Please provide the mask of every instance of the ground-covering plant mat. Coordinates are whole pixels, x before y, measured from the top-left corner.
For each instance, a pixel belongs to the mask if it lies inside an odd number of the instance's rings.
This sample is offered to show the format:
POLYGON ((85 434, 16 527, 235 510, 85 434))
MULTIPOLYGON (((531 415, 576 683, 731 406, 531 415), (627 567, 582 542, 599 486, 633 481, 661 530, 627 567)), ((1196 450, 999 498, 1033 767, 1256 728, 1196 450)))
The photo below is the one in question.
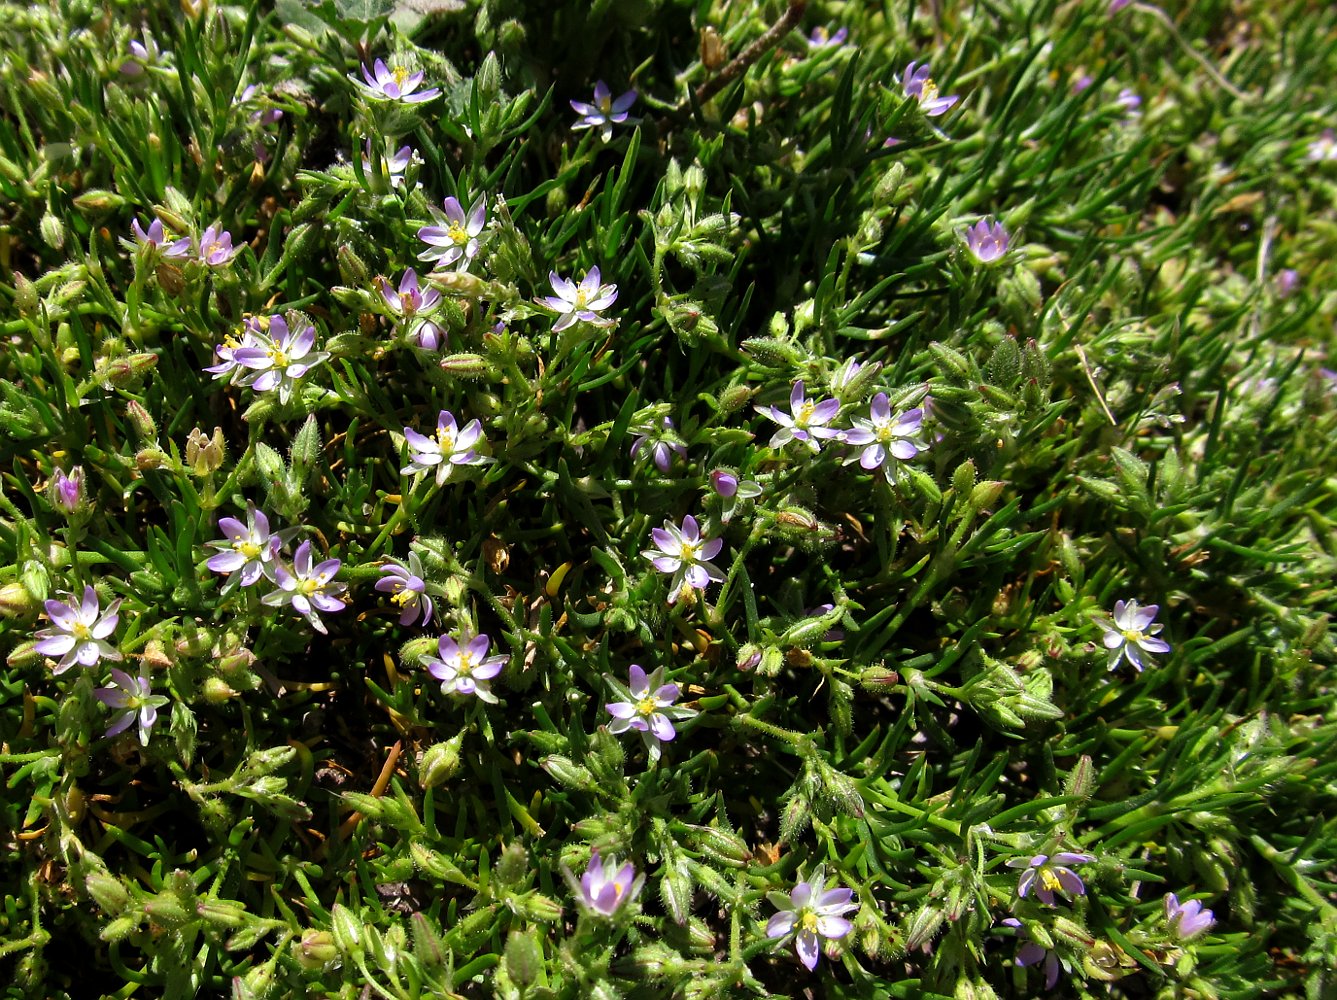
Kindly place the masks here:
POLYGON ((0 987, 8 997, 1180 997, 1337 996, 1334 610, 1337 257, 1337 9, 1306 0, 941 0, 866 2, 679 0, 280 0, 273 4, 0 3, 0 650, 0 987))

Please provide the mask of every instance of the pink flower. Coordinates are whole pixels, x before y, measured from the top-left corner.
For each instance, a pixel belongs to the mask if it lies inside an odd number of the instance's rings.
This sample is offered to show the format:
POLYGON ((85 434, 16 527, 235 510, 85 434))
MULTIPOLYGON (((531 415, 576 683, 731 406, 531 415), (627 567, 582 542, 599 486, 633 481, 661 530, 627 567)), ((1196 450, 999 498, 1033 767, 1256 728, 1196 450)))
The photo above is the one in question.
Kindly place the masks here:
POLYGON ((121 603, 120 599, 115 600, 100 613, 98 596, 93 587, 86 585, 81 603, 76 606, 74 594, 68 594, 66 602, 47 600, 44 607, 53 627, 38 631, 34 650, 44 656, 61 657, 52 673, 59 675, 76 663, 90 668, 101 659, 120 661, 124 656, 106 641, 116 628, 119 618, 117 611, 121 603))
POLYGON ((421 71, 411 72, 400 64, 390 69, 382 59, 376 59, 370 72, 365 64, 360 67, 365 84, 353 78, 366 95, 375 100, 397 101, 412 104, 428 101, 442 93, 439 88, 431 88, 421 91, 416 91, 425 76, 421 71))
POLYGON ((631 862, 627 862, 619 867, 617 857, 611 857, 605 864, 596 850, 591 856, 589 866, 580 880, 581 902, 586 909, 601 916, 610 917, 629 901, 638 895, 645 876, 638 876, 631 862))
POLYGON ((473 695, 486 702, 496 704, 499 699, 490 691, 490 681, 499 674, 509 659, 506 655, 487 656, 490 640, 486 633, 469 639, 463 646, 453 637, 441 635, 438 642, 439 658, 424 655, 421 660, 431 675, 442 682, 441 691, 446 694, 473 695))
POLYGON ((767 922, 767 938, 780 939, 796 931, 795 950, 802 964, 811 971, 815 969, 820 955, 820 939, 838 940, 849 934, 853 925, 844 915, 858 907, 849 888, 825 889, 825 867, 820 865, 809 880, 798 882, 788 896, 779 892, 768 892, 767 899, 779 909, 767 922))

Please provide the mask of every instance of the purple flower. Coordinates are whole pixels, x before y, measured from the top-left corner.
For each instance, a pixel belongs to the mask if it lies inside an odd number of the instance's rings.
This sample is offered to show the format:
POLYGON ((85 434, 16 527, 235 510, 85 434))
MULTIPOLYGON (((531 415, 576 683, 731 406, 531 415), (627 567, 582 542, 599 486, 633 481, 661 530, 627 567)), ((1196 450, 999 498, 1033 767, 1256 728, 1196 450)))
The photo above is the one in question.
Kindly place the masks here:
POLYGON ((629 670, 629 685, 624 688, 605 674, 605 679, 624 700, 605 704, 605 709, 614 717, 607 730, 618 735, 632 728, 644 734, 648 744, 655 741, 666 742, 675 739, 676 731, 673 723, 697 715, 695 710, 673 706, 680 692, 676 683, 663 683, 664 667, 659 667, 648 676, 640 666, 633 664, 629 670))
POLYGON ((1307 158, 1312 162, 1337 161, 1337 131, 1331 128, 1325 128, 1317 139, 1310 142, 1307 148, 1307 158))
POLYGON ((454 416, 448 411, 440 410, 435 438, 427 438, 411 428, 405 427, 404 432, 409 449, 410 464, 401 470, 401 474, 407 475, 435 470, 437 486, 444 485, 458 466, 489 464, 492 460, 477 451, 474 446, 483 439, 481 424, 476 418, 461 428, 457 428, 454 416))
POLYGON ((293 528, 271 534, 267 515, 248 502, 246 525, 231 517, 220 518, 219 529, 226 536, 225 540, 207 543, 209 547, 220 549, 219 553, 207 560, 206 565, 210 570, 229 576, 222 589, 225 594, 239 584, 247 588, 263 577, 273 581, 275 576, 276 559, 280 546, 299 529, 293 528))
POLYGON ((228 264, 240 251, 240 247, 233 248, 231 234, 216 225, 210 225, 201 235, 198 241, 198 259, 213 268, 228 264))
POLYGON ((365 83, 351 77, 367 96, 374 100, 397 101, 410 104, 420 103, 433 99, 441 93, 440 88, 431 88, 421 91, 416 91, 425 76, 421 71, 411 73, 406 67, 399 65, 389 68, 382 59, 376 59, 371 71, 363 63, 360 69, 365 83))
POLYGON ((99 609, 99 599, 93 587, 86 584, 81 604, 76 605, 74 593, 67 594, 67 603, 49 599, 45 603, 45 609, 52 626, 36 633, 35 651, 43 656, 61 657, 52 672, 58 676, 77 662, 83 667, 92 667, 101 659, 120 661, 123 655, 106 641, 115 629, 119 621, 118 610, 122 600, 116 599, 101 613, 99 609))
MULTIPOLYGON (((410 145, 405 145, 392 153, 387 153, 383 161, 391 189, 400 187, 404 181, 406 172, 416 153, 410 145)), ((365 153, 362 160, 364 173, 371 174, 373 170, 371 159, 371 139, 366 139, 365 144, 365 153)))
POLYGON ((843 45, 848 36, 848 30, 845 26, 832 33, 826 26, 815 26, 806 40, 808 47, 814 50, 843 45))
POLYGON ((762 494, 762 487, 756 482, 740 479, 733 473, 723 470, 713 470, 710 475, 710 484, 715 493, 722 499, 721 510, 721 521, 726 524, 732 519, 741 500, 754 499, 762 494))
POLYGON ((959 99, 958 95, 940 96, 939 91, 930 74, 929 64, 911 62, 905 70, 902 77, 902 84, 905 95, 916 99, 925 115, 931 117, 941 116, 953 106, 959 99))
POLYGON ((324 362, 331 355, 322 351, 312 351, 316 332, 313 325, 307 325, 299 331, 291 330, 283 316, 269 317, 267 333, 255 332, 253 344, 244 345, 232 350, 232 361, 252 371, 238 380, 240 384, 261 392, 277 389, 281 403, 287 403, 298 380, 312 368, 324 362))
POLYGON ((1009 917, 1000 922, 1005 925, 1018 928, 1018 939, 1026 939, 1018 950, 1015 961, 1018 966, 1023 967, 1043 963, 1045 975, 1045 990, 1052 990, 1056 984, 1061 970, 1061 964, 1057 953, 1030 939, 1029 934, 1018 919, 1009 917))
MULTIPOLYGON (((857 459, 864 469, 870 470, 882 467, 890 479, 892 474, 892 466, 886 462, 888 454, 902 461, 908 461, 929 446, 921 437, 924 409, 917 408, 892 416, 886 393, 879 393, 871 400, 869 419, 853 418, 854 428, 843 433, 842 441, 862 449, 857 459)), ((845 465, 855 461, 854 456, 845 459, 845 465)))
POLYGON ((417 273, 411 267, 403 274, 397 293, 386 279, 378 277, 377 282, 384 300, 391 311, 398 317, 405 328, 408 340, 425 350, 438 351, 445 341, 445 333, 438 325, 426 318, 438 308, 441 302, 441 294, 435 289, 430 287, 421 291, 417 273))
MULTIPOLYGON (((219 360, 217 364, 206 367, 202 370, 213 374, 215 379, 227 377, 234 384, 240 382, 246 375, 248 370, 236 358, 236 353, 239 349, 246 348, 263 350, 265 342, 261 339, 262 327, 262 320, 255 317, 247 317, 243 322, 241 341, 231 334, 225 336, 222 344, 215 346, 215 352, 219 360)), ((263 322, 268 323, 267 317, 263 322)))
POLYGON ((133 677, 118 668, 111 668, 112 685, 94 689, 94 695, 107 706, 120 711, 106 731, 105 736, 109 738, 124 732, 138 719, 140 744, 144 746, 148 745, 151 730, 158 718, 158 709, 169 703, 168 697, 152 695, 150 678, 147 665, 141 665, 139 676, 133 677))
POLYGON ((131 224, 132 240, 121 239, 122 244, 133 249, 144 248, 149 255, 156 255, 168 259, 180 259, 188 256, 192 248, 192 241, 187 236, 168 243, 162 221, 154 217, 146 232, 136 217, 131 224))
POLYGON ((1139 673, 1144 667, 1143 653, 1161 653, 1170 651, 1171 645, 1156 636, 1163 629, 1161 624, 1153 624, 1159 605, 1141 606, 1136 600, 1116 601, 1112 624, 1102 618, 1096 618, 1096 624, 1104 631, 1103 642, 1109 653, 1108 669, 1113 670, 1124 657, 1139 673))
POLYGON ((605 865, 596 849, 591 856, 589 866, 580 879, 581 903, 589 911, 602 916, 609 917, 616 913, 621 907, 638 895, 644 880, 644 876, 638 877, 631 862, 627 862, 619 867, 617 857, 611 857, 605 865))
POLYGON ((262 603, 273 607, 290 605, 294 611, 306 618, 317 631, 327 635, 327 629, 316 612, 334 613, 345 609, 345 602, 335 596, 346 589, 344 585, 333 581, 342 564, 339 559, 330 558, 312 567, 311 542, 305 540, 296 550, 291 571, 281 563, 275 563, 274 577, 279 589, 262 597, 262 603))
POLYGON ((1038 879, 1039 883, 1036 894, 1046 905, 1055 906, 1054 894, 1057 890, 1070 896, 1085 895, 1085 887, 1080 877, 1067 866, 1088 863, 1095 861, 1094 855, 1080 853, 1060 852, 1052 857, 1042 854, 1026 859, 1013 859, 1007 862, 1007 867, 1024 869, 1018 881, 1018 896, 1025 898, 1038 879))
POLYGON ((1286 299, 1294 295, 1300 285, 1300 277, 1297 270, 1287 267, 1276 274, 1274 281, 1276 293, 1279 299, 1286 299))
POLYGON ((54 506, 67 515, 76 513, 83 502, 84 490, 84 472, 80 466, 73 466, 68 475, 62 470, 56 469, 49 487, 49 495, 54 506))
POLYGON ((276 123, 282 119, 284 113, 280 108, 264 106, 263 95, 257 100, 258 86, 250 83, 234 100, 234 106, 244 109, 253 101, 260 106, 249 113, 249 122, 253 125, 267 125, 276 123))
POLYGON ((441 636, 438 643, 439 658, 423 655, 421 661, 432 676, 442 681, 441 691, 446 694, 474 695, 484 702, 496 704, 499 699, 490 691, 490 681, 498 675, 509 659, 506 655, 486 656, 491 642, 486 633, 469 639, 463 646, 452 636, 441 636))
POLYGON ((968 249, 981 264, 989 264, 1001 258, 1009 248, 1010 236, 1002 224, 987 218, 979 220, 974 226, 966 228, 964 236, 968 249))
POLYGON ((630 453, 634 459, 643 449, 650 457, 656 467, 665 475, 669 472, 673 454, 685 458, 686 448, 677 437, 672 419, 664 415, 660 422, 661 430, 657 430, 653 424, 641 426, 635 429, 639 436, 631 444, 630 453))
POLYGON ((609 89, 603 80, 596 82, 592 104, 571 100, 570 105, 581 117, 572 127, 574 131, 592 128, 600 129, 602 141, 610 141, 614 124, 637 124, 639 119, 629 117, 628 111, 637 98, 637 91, 630 90, 613 100, 609 89))
POLYGON ((657 571, 672 575, 668 602, 673 605, 685 590, 704 590, 711 581, 721 582, 725 579, 722 571, 710 561, 720 552, 724 540, 702 538, 695 518, 689 515, 684 518, 681 528, 666 520, 663 528, 652 528, 652 538, 657 550, 643 550, 642 555, 649 560, 657 571))
POLYGON ((1137 117, 1138 111, 1142 103, 1140 96, 1130 88, 1122 88, 1116 98, 1116 103, 1120 106, 1127 112, 1127 116, 1130 120, 1137 117))
POLYGON ((578 285, 554 272, 550 272, 550 282, 556 295, 543 297, 536 301, 560 314, 552 332, 561 332, 579 319, 600 327, 612 327, 615 320, 599 316, 600 312, 612 305, 617 300, 617 286, 613 284, 602 284, 600 268, 593 266, 578 285))
POLYGON ((1164 898, 1167 924, 1172 934, 1181 941, 1187 941, 1209 930, 1216 923, 1211 909, 1203 909, 1200 900, 1189 900, 1181 905, 1175 893, 1167 893, 1164 898))
POLYGON ((375 585, 376 590, 389 593, 393 603, 402 609, 400 625, 412 625, 415 619, 421 618, 419 624, 426 625, 430 622, 434 607, 432 599, 426 594, 426 584, 422 577, 423 567, 417 553, 410 551, 407 567, 397 561, 389 560, 381 568, 384 575, 375 585))
POLYGON ((149 68, 159 64, 163 54, 157 45, 154 39, 146 35, 144 41, 134 40, 130 41, 128 46, 131 58, 119 66, 119 72, 128 77, 139 77, 149 68))
POLYGON ((467 215, 458 199, 452 196, 444 199, 442 211, 430 209, 439 224, 418 229, 418 238, 428 244, 428 248, 419 254, 419 259, 434 262, 439 266, 457 265, 457 270, 465 270, 479 251, 479 237, 486 224, 485 199, 480 196, 474 201, 467 215))
POLYGON ((1131 4, 1132 0, 1109 0, 1107 8, 1107 14, 1112 16, 1131 4))
POLYGON ((849 888, 824 889, 825 877, 824 866, 819 866, 808 881, 799 881, 788 895, 774 891, 767 893, 767 898, 779 910, 768 921, 766 932, 770 939, 783 938, 796 930, 795 949, 802 964, 811 971, 815 969, 820 955, 819 938, 838 940, 849 934, 853 925, 844 915, 858 907, 849 888))
POLYGON ((782 426, 769 441, 770 448, 777 449, 794 440, 802 442, 813 452, 820 452, 820 440, 838 439, 842 432, 828 426, 839 413, 841 406, 837 399, 828 399, 816 404, 806 398, 804 381, 800 380, 793 385, 790 398, 790 413, 786 414, 774 406, 755 406, 757 411, 782 426))

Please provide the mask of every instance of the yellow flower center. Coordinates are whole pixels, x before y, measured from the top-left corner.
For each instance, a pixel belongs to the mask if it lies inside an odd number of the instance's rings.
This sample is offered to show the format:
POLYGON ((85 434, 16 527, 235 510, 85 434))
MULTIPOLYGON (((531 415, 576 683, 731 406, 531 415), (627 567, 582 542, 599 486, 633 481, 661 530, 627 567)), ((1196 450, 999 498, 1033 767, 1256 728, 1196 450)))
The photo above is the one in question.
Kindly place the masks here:
POLYGON ((1045 889, 1051 890, 1058 890, 1062 888, 1061 882, 1054 872, 1048 868, 1042 868, 1039 873, 1042 884, 1045 889))
POLYGON ((805 400, 800 406, 795 416, 795 422, 800 425, 806 425, 807 421, 812 417, 816 407, 815 403, 809 400, 805 400))
POLYGON ((289 366, 290 360, 287 355, 281 348, 276 346, 268 348, 266 352, 274 367, 281 368, 285 368, 289 366))
POLYGON ((928 104, 938 99, 939 91, 934 81, 930 78, 925 80, 922 86, 921 93, 919 100, 921 104, 928 104))
POLYGON ((578 287, 576 292, 575 305, 576 309, 584 309, 589 299, 589 294, 584 287, 578 287))
POLYGON ((467 231, 464 227, 457 223, 451 222, 447 229, 447 235, 457 246, 461 246, 467 243, 470 237, 467 231))
POLYGON ((229 334, 224 336, 223 347, 230 349, 235 349, 241 346, 239 342, 233 335, 229 334))
POLYGON ((412 602, 416 596, 416 592, 405 588, 394 594, 391 597, 392 602, 401 607, 405 606, 412 602))
POLYGON ((208 245, 205 252, 207 256, 211 256, 216 253, 221 252, 226 252, 226 249, 220 241, 214 241, 208 245))
POLYGON ((818 922, 818 917, 816 913, 810 910, 805 910, 799 920, 801 929, 816 933, 818 922))
POLYGON ((72 627, 71 632, 76 639, 80 641, 88 641, 91 637, 91 631, 90 627, 82 622, 76 621, 72 627))
POLYGON ((398 87, 402 88, 409 75, 408 68, 401 66, 397 66, 392 69, 391 74, 395 83, 398 87))
POLYGON ((462 676, 471 676, 472 671, 476 665, 473 662, 473 654, 467 650, 461 650, 458 659, 458 673, 462 676))
POLYGON ((453 452, 454 448, 454 432, 449 428, 439 428, 437 432, 437 441, 439 450, 443 454, 448 454, 453 452))
POLYGON ((249 539, 233 541, 233 549, 242 554, 248 559, 255 559, 262 553, 262 547, 249 539))
POLYGON ((681 544, 680 551, 680 560, 687 563, 691 563, 696 561, 698 557, 699 543, 695 543, 684 540, 681 544))
POLYGON ((304 595, 309 596, 323 589, 329 579, 329 573, 321 573, 315 577, 304 579, 299 583, 299 591, 304 595))
POLYGON ((1145 638, 1145 633, 1139 630, 1131 629, 1124 629, 1121 633, 1126 641, 1134 642, 1138 642, 1145 638))
POLYGON ((636 704, 636 710, 638 714, 647 717, 655 713, 658 707, 656 699, 648 694, 638 700, 636 704))

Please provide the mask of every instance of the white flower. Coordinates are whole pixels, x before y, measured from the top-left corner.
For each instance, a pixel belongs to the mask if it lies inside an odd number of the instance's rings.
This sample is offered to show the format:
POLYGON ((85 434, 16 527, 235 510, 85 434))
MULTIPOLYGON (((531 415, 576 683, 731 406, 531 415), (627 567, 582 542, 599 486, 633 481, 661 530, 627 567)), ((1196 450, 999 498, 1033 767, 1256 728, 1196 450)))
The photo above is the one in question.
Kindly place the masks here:
POLYGON ((38 632, 35 650, 41 655, 61 658, 54 669, 53 674, 60 674, 76 663, 89 668, 100 660, 119 661, 124 658, 121 653, 105 641, 115 629, 119 620, 117 612, 122 600, 114 600, 104 612, 99 613, 99 599, 93 587, 86 585, 81 603, 76 606, 73 593, 67 595, 68 603, 51 600, 45 601, 45 609, 53 627, 38 632))
POLYGON ((1116 601, 1112 624, 1101 618, 1096 618, 1096 623, 1104 631, 1103 642, 1109 652, 1108 669, 1114 669, 1122 658, 1126 658, 1131 665, 1140 672, 1144 666, 1143 653, 1161 653, 1170 651, 1171 645, 1156 636, 1162 629, 1162 624, 1153 624, 1159 605, 1141 607, 1136 600, 1116 601))
POLYGON ((499 699, 490 691, 490 681, 498 675, 509 659, 506 655, 487 656, 490 643, 489 637, 485 634, 471 638, 463 647, 451 636, 441 636, 438 643, 439 658, 423 655, 421 659, 430 674, 442 682, 441 692, 448 694, 473 695, 486 702, 496 704, 499 699))
POLYGON ((454 417, 449 411, 441 410, 439 416, 435 438, 427 438, 411 428, 403 429, 409 448, 410 464, 400 471, 405 475, 435 470, 438 487, 446 483, 457 466, 489 464, 493 460, 477 452, 474 447, 482 438, 481 423, 475 418, 462 428, 458 428, 454 417))
POLYGON ((613 304, 617 297, 617 286, 613 284, 601 284, 601 273, 598 267, 593 266, 578 285, 554 272, 550 272, 550 282, 556 294, 538 299, 540 303, 560 314, 553 328, 553 332, 561 332, 579 319, 599 327, 612 327, 614 320, 600 316, 600 312, 613 304))

